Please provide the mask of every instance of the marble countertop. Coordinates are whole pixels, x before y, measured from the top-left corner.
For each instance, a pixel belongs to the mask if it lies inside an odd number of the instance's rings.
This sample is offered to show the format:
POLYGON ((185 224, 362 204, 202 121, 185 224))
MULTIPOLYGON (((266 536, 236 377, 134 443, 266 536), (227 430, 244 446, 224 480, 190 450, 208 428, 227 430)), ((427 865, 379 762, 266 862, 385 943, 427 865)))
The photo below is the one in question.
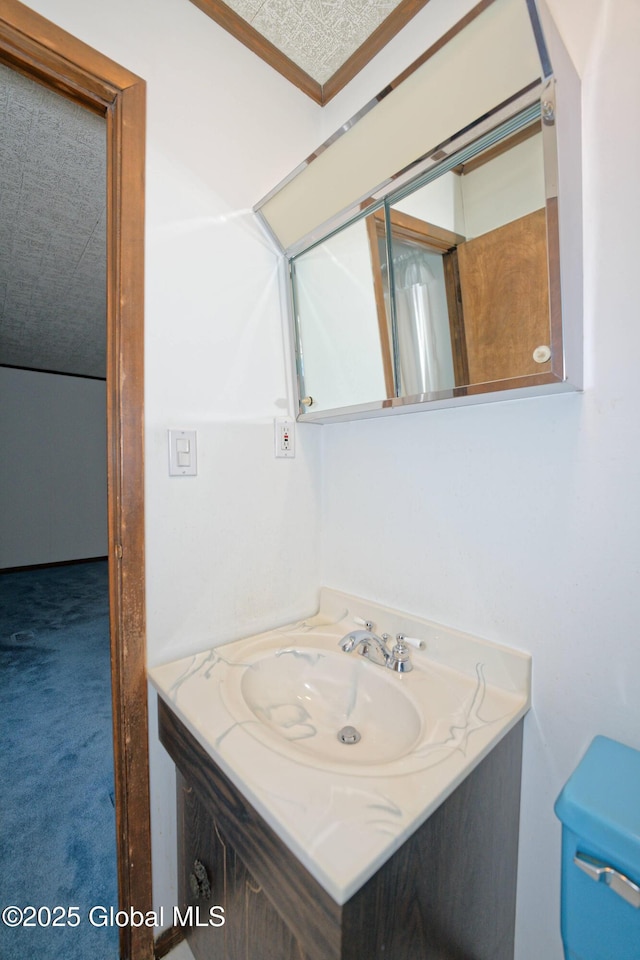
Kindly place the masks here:
POLYGON ((149 678, 158 692, 225 773, 338 904, 346 902, 457 787, 492 748, 525 714, 530 706, 531 660, 527 654, 324 587, 317 615, 252 637, 228 643, 149 670, 149 678), (422 726, 409 734, 406 746, 388 762, 349 763, 349 749, 331 738, 330 752, 317 761, 315 729, 297 705, 275 702, 270 713, 284 736, 275 735, 238 697, 238 681, 270 652, 288 663, 305 658, 312 664, 338 655, 349 659, 357 670, 375 671, 382 708, 395 715, 383 717, 381 726, 405 735, 408 720, 399 722, 393 701, 384 698, 389 684, 400 684, 407 700, 421 711, 422 726), (359 627, 359 620, 373 621, 376 633, 402 634, 425 641, 425 648, 410 651, 415 670, 401 676, 339 649, 338 640, 359 627))

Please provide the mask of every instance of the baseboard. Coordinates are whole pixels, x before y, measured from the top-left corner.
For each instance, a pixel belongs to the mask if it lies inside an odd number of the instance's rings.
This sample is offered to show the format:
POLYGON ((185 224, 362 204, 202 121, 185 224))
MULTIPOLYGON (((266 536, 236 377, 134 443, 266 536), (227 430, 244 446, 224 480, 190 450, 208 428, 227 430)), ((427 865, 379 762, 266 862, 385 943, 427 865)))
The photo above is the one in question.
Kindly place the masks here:
POLYGON ((155 960, 160 960, 173 950, 184 938, 184 931, 182 927, 177 926, 173 926, 163 931, 156 939, 154 946, 154 952, 155 960))
POLYGON ((108 560, 108 556, 100 556, 96 557, 81 558, 69 560, 44 563, 38 563, 19 566, 0 568, 0 574, 12 573, 40 569, 42 569, 98 562, 108 560))

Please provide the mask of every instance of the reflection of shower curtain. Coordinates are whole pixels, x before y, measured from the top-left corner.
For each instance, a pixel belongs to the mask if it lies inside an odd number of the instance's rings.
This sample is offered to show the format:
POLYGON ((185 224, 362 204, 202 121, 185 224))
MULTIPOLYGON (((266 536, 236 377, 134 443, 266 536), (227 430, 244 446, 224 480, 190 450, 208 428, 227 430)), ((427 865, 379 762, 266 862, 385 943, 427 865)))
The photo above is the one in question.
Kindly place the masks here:
POLYGON ((396 315, 402 395, 411 395, 443 389, 430 297, 429 286, 437 282, 429 266, 417 253, 403 259, 396 266, 396 275, 399 281, 396 287, 396 315))

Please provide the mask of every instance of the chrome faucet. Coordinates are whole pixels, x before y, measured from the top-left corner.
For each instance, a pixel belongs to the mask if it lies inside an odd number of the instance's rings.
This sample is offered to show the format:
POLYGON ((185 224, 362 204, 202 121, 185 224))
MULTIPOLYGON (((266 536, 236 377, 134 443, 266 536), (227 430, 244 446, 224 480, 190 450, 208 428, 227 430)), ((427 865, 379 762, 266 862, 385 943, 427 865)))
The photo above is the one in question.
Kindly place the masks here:
POLYGON ((354 650, 374 663, 388 668, 396 672, 408 672, 414 668, 410 660, 408 647, 402 641, 402 635, 397 635, 396 642, 390 651, 386 643, 390 639, 388 634, 384 634, 380 638, 370 628, 366 629, 353 631, 346 635, 339 641, 339 645, 344 652, 350 653, 354 650))

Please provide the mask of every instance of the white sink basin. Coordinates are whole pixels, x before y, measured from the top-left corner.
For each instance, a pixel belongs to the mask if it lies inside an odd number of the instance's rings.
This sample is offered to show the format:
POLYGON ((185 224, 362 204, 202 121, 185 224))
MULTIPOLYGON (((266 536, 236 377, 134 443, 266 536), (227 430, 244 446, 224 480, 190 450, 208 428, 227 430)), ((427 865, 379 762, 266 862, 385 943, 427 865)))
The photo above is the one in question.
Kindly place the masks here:
POLYGON ((411 751, 421 737, 423 726, 420 707, 414 701, 402 677, 352 654, 311 647, 290 647, 266 650, 251 661, 244 670, 231 669, 222 687, 223 698, 228 709, 239 722, 246 723, 246 730, 270 748, 288 755, 295 754, 298 760, 327 768, 380 765, 399 759, 411 751), (346 743, 339 736, 344 727, 355 728, 360 739, 354 743, 349 729, 344 735, 346 743))

